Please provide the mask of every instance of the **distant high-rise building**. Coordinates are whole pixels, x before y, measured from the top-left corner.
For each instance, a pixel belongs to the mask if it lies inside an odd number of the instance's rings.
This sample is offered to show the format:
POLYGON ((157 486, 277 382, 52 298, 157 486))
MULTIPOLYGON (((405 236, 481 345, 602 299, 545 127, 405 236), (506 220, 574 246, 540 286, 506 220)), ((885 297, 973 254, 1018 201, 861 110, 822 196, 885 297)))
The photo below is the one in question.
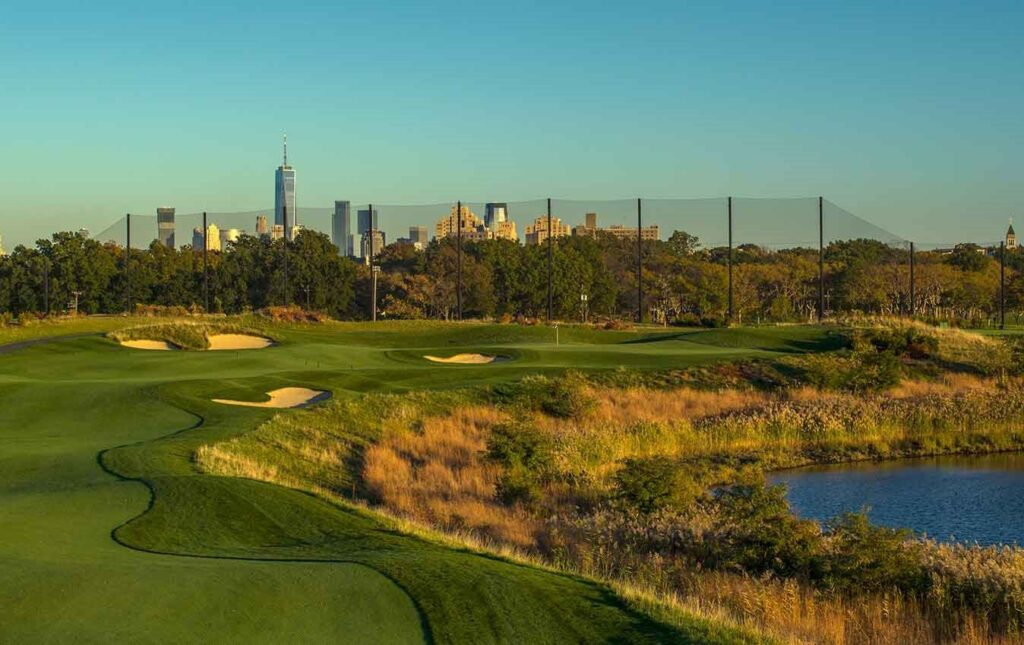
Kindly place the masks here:
MULTIPOLYGON (((536 218, 533 224, 526 227, 526 243, 536 245, 546 242, 549 237, 549 224, 547 215, 543 215, 536 218)), ((550 220, 550 237, 555 238, 562 237, 570 235, 570 228, 568 224, 563 224, 559 218, 552 216, 550 220)))
MULTIPOLYGON (((600 234, 612 236, 619 239, 637 239, 637 228, 631 227, 615 224, 605 228, 599 228, 597 224, 597 213, 585 213, 585 224, 574 226, 571 233, 575 236, 585 236, 596 237, 600 234)), ((652 241, 660 239, 660 230, 657 224, 640 229, 641 240, 652 241)), ((539 222, 545 218, 538 218, 539 222)))
POLYGON ((78 230, 78 234, 82 237, 87 239, 91 237, 91 234, 88 228, 81 228, 78 230))
POLYGON ((410 226, 409 231, 409 239, 414 246, 418 249, 426 247, 429 242, 429 231, 427 227, 423 226, 410 226))
POLYGON ((470 240, 478 240, 489 239, 493 237, 493 233, 487 229, 482 220, 464 204, 459 212, 458 206, 452 206, 449 214, 437 221, 435 228, 435 236, 439 239, 450 236, 458 236, 460 227, 463 239, 470 240))
POLYGON ((164 246, 171 249, 175 249, 175 209, 171 207, 159 207, 157 210, 157 240, 164 246))
POLYGON ((497 233, 498 224, 508 219, 508 211, 506 203, 487 203, 485 206, 485 212, 484 223, 487 228, 497 233))
POLYGON ((372 249, 372 256, 375 257, 379 255, 385 246, 385 238, 383 232, 372 228, 361 236, 361 257, 367 265, 371 256, 371 247, 372 249))
POLYGON ((296 177, 294 169, 288 165, 287 156, 287 139, 285 135, 284 144, 284 153, 283 164, 276 170, 275 177, 275 224, 285 226, 285 210, 287 208, 288 228, 293 227, 297 222, 295 187, 296 177))
POLYGON ((373 209, 372 218, 369 209, 361 209, 357 211, 357 234, 361 236, 366 234, 369 230, 379 230, 379 219, 377 209, 373 209))
POLYGON ((5 256, 6 252, 3 247, 2 242, 2 236, 0 236, 0 257, 5 256))
POLYGON ((351 216, 350 202, 338 200, 334 202, 334 212, 332 220, 332 242, 338 247, 340 256, 353 256, 353 250, 350 244, 352 240, 350 214, 351 216))
POLYGON ((279 224, 274 224, 271 228, 270 236, 271 240, 276 240, 284 238, 284 229, 283 225, 279 224))
POLYGON ((196 227, 193 229, 192 244, 192 248, 194 251, 198 251, 202 250, 204 242, 203 231, 202 227, 196 227))
POLYGON ((211 251, 218 251, 222 250, 221 242, 220 229, 216 224, 210 223, 207 228, 207 249, 211 251))
POLYGON ((589 212, 585 214, 585 226, 590 229, 595 229, 597 226, 597 212, 589 212))
POLYGON ((228 243, 237 242, 243 233, 243 232, 236 228, 222 229, 219 234, 220 238, 220 247, 226 250, 228 243))
POLYGON ((264 215, 258 215, 256 219, 256 235, 260 237, 269 236, 269 230, 267 217, 264 215))
POLYGON ((1018 244, 1015 232, 1011 220, 1005 237, 1005 248, 1009 250, 1013 250, 1017 248, 1018 244))

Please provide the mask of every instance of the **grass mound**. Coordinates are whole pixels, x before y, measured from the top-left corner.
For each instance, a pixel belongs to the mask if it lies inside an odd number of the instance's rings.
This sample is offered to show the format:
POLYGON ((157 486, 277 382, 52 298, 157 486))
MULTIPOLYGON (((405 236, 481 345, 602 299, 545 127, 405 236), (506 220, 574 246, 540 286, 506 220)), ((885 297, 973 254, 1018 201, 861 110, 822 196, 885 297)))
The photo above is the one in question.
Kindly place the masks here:
POLYGON ((108 333, 108 337, 120 343, 132 341, 149 341, 164 342, 178 349, 200 351, 210 349, 209 337, 217 335, 240 335, 269 338, 273 340, 264 329, 258 330, 237 323, 179 322, 134 326, 108 333))

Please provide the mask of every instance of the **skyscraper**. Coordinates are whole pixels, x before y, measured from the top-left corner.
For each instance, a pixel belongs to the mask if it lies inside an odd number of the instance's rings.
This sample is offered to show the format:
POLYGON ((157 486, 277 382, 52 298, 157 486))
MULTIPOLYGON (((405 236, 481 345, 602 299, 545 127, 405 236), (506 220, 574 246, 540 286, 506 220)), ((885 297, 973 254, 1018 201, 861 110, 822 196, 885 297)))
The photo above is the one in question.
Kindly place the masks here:
POLYGON ((508 219, 508 211, 506 203, 487 203, 485 206, 485 214, 484 223, 487 228, 495 232, 498 230, 498 225, 508 219))
POLYGON ((350 205, 350 201, 335 201, 334 212, 332 220, 332 241, 338 247, 340 256, 353 256, 354 250, 351 246, 352 238, 351 234, 350 205))
POLYGON ((260 237, 268 236, 270 232, 266 215, 257 215, 256 222, 256 235, 260 237))
POLYGON ((171 249, 175 249, 175 209, 172 207, 157 207, 157 223, 158 229, 157 240, 165 247, 171 249))
POLYGON ((285 226, 285 208, 287 208, 287 214, 288 222, 286 227, 290 236, 292 227, 297 224, 297 213, 295 205, 295 184, 296 178, 294 169, 288 165, 287 156, 287 139, 285 134, 284 143, 284 153, 283 164, 276 170, 275 177, 275 224, 285 226))
POLYGON ((372 219, 371 223, 371 212, 367 209, 362 209, 357 211, 357 234, 362 236, 372 229, 376 231, 379 227, 378 211, 373 208, 372 219))
POLYGON ((410 226, 409 231, 409 238, 412 244, 419 249, 426 247, 429 242, 429 232, 427 227, 423 226, 410 226))

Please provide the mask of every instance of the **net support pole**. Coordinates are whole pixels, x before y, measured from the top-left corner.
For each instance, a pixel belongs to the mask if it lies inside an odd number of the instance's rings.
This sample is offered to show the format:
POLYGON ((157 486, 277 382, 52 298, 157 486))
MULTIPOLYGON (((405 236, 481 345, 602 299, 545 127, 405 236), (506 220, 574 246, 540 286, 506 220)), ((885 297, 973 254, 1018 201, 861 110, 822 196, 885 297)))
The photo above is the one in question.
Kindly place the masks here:
POLYGON ((547 197, 546 206, 547 232, 547 311, 546 315, 547 321, 550 323, 553 317, 553 234, 551 204, 551 199, 547 197))
POLYGON ((728 278, 728 320, 731 324, 734 318, 734 303, 733 280, 733 202, 731 196, 727 198, 727 212, 728 218, 727 222, 728 230, 728 251, 727 256, 728 278))
POLYGON ((287 199, 282 199, 282 218, 284 230, 282 239, 283 243, 283 259, 285 295, 285 307, 290 306, 291 302, 291 298, 289 272, 289 228, 287 204, 287 199))
POLYGON ((126 314, 130 315, 132 310, 131 275, 130 264, 131 256, 131 216, 129 212, 126 216, 126 251, 125 262, 126 284, 126 314))
POLYGON ((371 297, 370 299, 371 321, 375 322, 377 318, 377 268, 374 262, 374 242, 377 222, 375 221, 372 203, 368 204, 368 216, 369 224, 368 233, 369 237, 368 254, 368 264, 370 272, 371 284, 371 297))
POLYGON ((638 294, 637 315, 637 319, 638 323, 643 323, 643 292, 642 267, 642 200, 638 197, 636 202, 637 210, 637 290, 638 294))
POLYGON ((45 313, 48 318, 50 311, 49 288, 49 259, 44 257, 43 267, 44 273, 44 303, 45 313))
POLYGON ((916 285, 915 246, 914 242, 910 242, 910 316, 913 318, 916 314, 916 296, 915 289, 916 285))
POLYGON ((209 313, 209 296, 208 273, 208 247, 209 249, 208 232, 209 232, 207 218, 207 214, 204 210, 202 219, 203 233, 203 285, 204 313, 209 313))
POLYGON ((819 324, 823 320, 825 307, 824 298, 824 259, 823 212, 823 197, 819 196, 818 204, 819 224, 819 251, 818 284, 818 320, 819 324))
POLYGON ((463 316, 462 281, 462 210, 461 199, 457 203, 456 221, 457 225, 457 264, 456 319, 461 321, 463 316))
POLYGON ((1000 242, 1000 288, 999 293, 1000 325, 1000 329, 1005 329, 1005 242, 1000 242))

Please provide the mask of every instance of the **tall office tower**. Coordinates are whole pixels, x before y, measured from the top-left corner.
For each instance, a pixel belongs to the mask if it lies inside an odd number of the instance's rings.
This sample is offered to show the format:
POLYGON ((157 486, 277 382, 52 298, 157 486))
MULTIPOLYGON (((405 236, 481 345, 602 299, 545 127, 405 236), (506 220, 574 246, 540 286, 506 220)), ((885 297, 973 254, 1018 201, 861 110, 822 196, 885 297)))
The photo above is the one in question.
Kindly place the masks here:
POLYGON ((585 214, 585 227, 589 229, 597 229, 597 212, 589 212, 585 214))
POLYGON ((371 243, 372 245, 372 256, 377 257, 384 248, 386 244, 385 237, 382 231, 374 229, 364 233, 361 237, 361 256, 364 263, 369 264, 371 253, 371 243))
POLYGON ((375 230, 379 229, 379 219, 377 210, 373 208, 372 218, 371 222, 371 212, 367 209, 362 209, 357 211, 357 234, 361 236, 366 234, 370 229, 375 230))
POLYGON ((220 229, 216 224, 210 223, 207 228, 207 249, 211 251, 222 251, 220 229))
POLYGON ((165 247, 171 249, 175 249, 175 209, 171 207, 157 207, 157 221, 158 231, 157 240, 165 247))
POLYGON ((334 201, 334 212, 332 220, 332 241, 338 248, 340 256, 352 256, 351 239, 350 201, 334 201))
POLYGON ((193 251, 201 251, 203 247, 203 230, 201 226, 193 228, 192 247, 193 251))
POLYGON ((425 248, 429 242, 429 229, 424 226, 410 226, 409 231, 409 238, 416 248, 419 249, 425 248))
POLYGON ((269 235, 269 228, 267 218, 265 215, 257 215, 256 222, 256 236, 263 237, 269 235))
POLYGON ((236 228, 227 228, 229 229, 224 229, 219 232, 220 238, 220 245, 222 249, 226 249, 229 242, 230 243, 237 242, 240 238, 243 232, 236 228))
POLYGON ((485 206, 485 214, 484 223, 487 228, 492 231, 497 232, 498 226, 501 222, 505 222, 508 218, 508 211, 506 203, 487 203, 485 206))
POLYGON ((284 238, 284 229, 283 225, 278 224, 274 224, 271 228, 270 236, 271 240, 276 240, 284 238))
POLYGON ((275 171, 275 224, 285 226, 284 219, 285 215, 284 211, 286 207, 288 220, 287 226, 289 230, 298 223, 295 202, 295 184, 296 178, 294 169, 288 165, 287 156, 287 138, 285 134, 284 143, 284 153, 283 164, 275 171))

